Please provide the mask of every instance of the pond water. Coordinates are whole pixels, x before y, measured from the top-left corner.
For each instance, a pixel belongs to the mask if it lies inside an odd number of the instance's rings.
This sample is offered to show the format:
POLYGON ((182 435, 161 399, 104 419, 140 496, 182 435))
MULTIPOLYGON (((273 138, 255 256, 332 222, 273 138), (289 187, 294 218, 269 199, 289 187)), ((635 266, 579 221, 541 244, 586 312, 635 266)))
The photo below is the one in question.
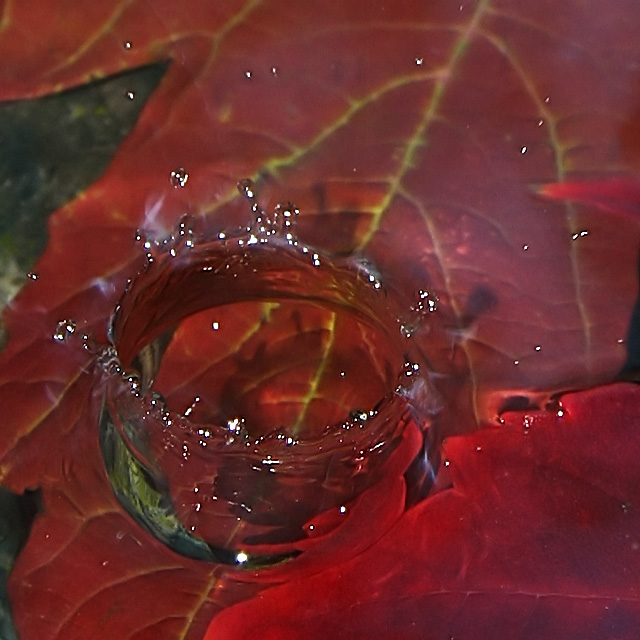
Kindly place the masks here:
POLYGON ((7 638, 125 638, 312 637, 328 625, 335 637, 491 637, 513 625, 518 638, 629 637, 638 616, 634 470, 637 393, 632 385, 604 387, 621 376, 633 379, 639 237, 637 221, 608 192, 598 204, 548 198, 540 192, 545 183, 623 180, 633 201, 638 164, 638 34, 632 2, 517 5, 507 1, 292 3, 227 0, 186 11, 169 3, 132 2, 71 11, 61 6, 0 7, 0 99, 5 100, 0 188, 8 204, 1 210, 6 282, 23 285, 5 310, 6 343, 0 357, 0 396, 8 418, 0 436, 0 474, 7 498, 8 555, 22 547, 8 581, 7 638), (24 527, 12 527, 16 509, 24 511, 24 527))

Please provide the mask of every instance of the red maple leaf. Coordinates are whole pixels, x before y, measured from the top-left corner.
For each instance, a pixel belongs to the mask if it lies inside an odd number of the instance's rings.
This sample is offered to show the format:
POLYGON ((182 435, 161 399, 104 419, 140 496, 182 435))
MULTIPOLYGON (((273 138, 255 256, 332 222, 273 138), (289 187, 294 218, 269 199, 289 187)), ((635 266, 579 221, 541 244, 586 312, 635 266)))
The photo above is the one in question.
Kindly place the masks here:
MULTIPOLYGON (((497 423, 497 413, 558 392, 611 380, 624 362, 627 326, 636 295, 637 221, 606 216, 596 207, 544 201, 531 185, 633 175, 638 163, 635 130, 640 35, 633 2, 531 4, 502 2, 296 3, 229 0, 195 6, 133 0, 121 3, 0 5, 0 99, 39 96, 154 61, 170 60, 168 71, 107 171, 88 191, 50 218, 50 244, 35 269, 39 279, 25 287, 6 314, 9 342, 0 356, 0 401, 8 409, 0 438, 1 482, 14 491, 42 487, 43 505, 9 583, 14 615, 22 640, 84 637, 201 638, 217 610, 258 591, 260 582, 286 582, 214 618, 211 634, 295 636, 344 621, 332 635, 354 637, 486 637, 509 632, 519 637, 588 637, 587 621, 596 637, 626 637, 637 624, 634 499, 637 392, 625 386, 565 400, 569 416, 554 427, 555 414, 536 414, 529 438, 522 435, 522 414, 497 423), (250 211, 235 186, 242 177, 254 179, 264 208, 290 199, 300 208, 299 238, 325 254, 356 254, 373 263, 385 287, 408 297, 426 289, 439 299, 427 328, 412 339, 424 352, 444 403, 440 420, 444 435, 467 434, 446 443, 454 489, 435 494, 397 520, 402 499, 401 474, 380 492, 380 528, 360 532, 352 512, 350 538, 372 534, 370 550, 352 559, 328 555, 296 572, 293 567, 240 578, 216 565, 182 558, 138 528, 114 497, 100 457, 88 353, 51 338, 58 322, 69 318, 104 342, 108 320, 128 278, 135 276, 145 259, 134 238, 138 228, 162 238, 186 212, 214 233, 247 223, 250 211), (181 189, 170 178, 178 169, 189 178, 181 189)), ((347 345, 339 334, 331 349, 337 354, 347 345)))

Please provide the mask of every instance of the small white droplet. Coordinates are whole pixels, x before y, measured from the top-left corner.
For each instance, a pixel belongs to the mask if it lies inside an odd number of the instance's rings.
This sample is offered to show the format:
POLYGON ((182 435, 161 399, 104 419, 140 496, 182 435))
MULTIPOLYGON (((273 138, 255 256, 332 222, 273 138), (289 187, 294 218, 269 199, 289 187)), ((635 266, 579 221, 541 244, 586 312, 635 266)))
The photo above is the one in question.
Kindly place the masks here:
POLYGON ((123 44, 123 46, 125 50, 129 50, 132 48, 132 44, 131 41, 125 41, 123 44))
POLYGON ((64 341, 74 333, 76 329, 76 322, 73 320, 63 320, 57 323, 56 328, 53 334, 53 339, 60 342, 64 341))
POLYGON ((249 79, 251 79, 252 75, 252 72, 250 70, 246 70, 248 71, 245 71, 245 77, 249 79))
POLYGON ((537 352, 541 351, 541 345, 536 345, 535 347, 535 351, 537 352))
POLYGON ((219 322, 215 321, 212 324, 212 328, 214 331, 218 331, 219 327, 220 327, 219 322))
POLYGON ((527 151, 527 146, 522 146, 520 152, 522 153, 520 154, 525 154, 527 151))
POLYGON ((170 182, 174 188, 183 188, 187 183, 189 175, 183 167, 179 167, 171 172, 170 177, 170 182))
POLYGON ((423 63, 424 59, 421 57, 419 58, 415 58, 415 64, 419 66, 421 66, 423 63))
POLYGON ((239 564, 243 564, 248 560, 248 556, 245 552, 240 552, 236 554, 236 562, 239 564))
POLYGON ((135 93, 132 91, 128 91, 126 92, 126 96, 129 100, 133 100, 135 96, 135 93))
POLYGON ((523 250, 526 251, 529 249, 529 245, 528 244, 524 244, 526 245, 523 245, 523 250))
POLYGON ((271 72, 273 76, 277 77, 278 73, 278 71, 277 67, 273 66, 271 69, 271 72))

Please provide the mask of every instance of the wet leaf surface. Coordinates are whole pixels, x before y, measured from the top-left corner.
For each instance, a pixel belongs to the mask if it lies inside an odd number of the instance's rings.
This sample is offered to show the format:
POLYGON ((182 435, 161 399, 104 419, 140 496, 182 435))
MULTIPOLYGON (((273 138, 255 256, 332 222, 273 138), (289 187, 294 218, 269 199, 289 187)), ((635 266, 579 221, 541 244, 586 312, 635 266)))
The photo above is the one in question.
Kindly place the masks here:
MULTIPOLYGON (((213 566, 183 559, 137 528, 113 497, 99 454, 89 354, 51 338, 59 321, 72 318, 100 341, 125 282, 145 261, 135 230, 162 237, 188 212, 216 233, 248 222, 250 210, 235 188, 239 178, 252 177, 264 208, 292 199, 300 209, 299 238, 326 253, 362 255, 372 262, 389 292, 412 296, 427 289, 439 303, 416 337, 444 401, 438 427, 444 435, 467 434, 446 444, 454 487, 429 498, 397 521, 404 499, 400 473, 379 491, 380 522, 375 531, 359 532, 355 515, 338 553, 322 552, 284 583, 215 618, 210 637, 241 637, 258 629, 282 638, 332 624, 335 637, 415 637, 467 634, 479 638, 517 629, 520 637, 626 637, 637 624, 635 540, 639 530, 634 505, 637 393, 627 386, 566 399, 567 416, 556 427, 554 413, 537 415, 526 439, 519 414, 500 424, 494 419, 501 408, 534 405, 556 392, 608 381, 617 375, 627 356, 624 344, 637 289, 638 226, 634 217, 608 215, 592 200, 581 205, 541 197, 538 184, 632 176, 639 166, 637 126, 639 41, 632 0, 598 11, 579 2, 522 4, 484 0, 475 3, 417 2, 372 5, 354 0, 341 4, 228 1, 185 9, 174 3, 121 2, 86 7, 0 4, 0 99, 9 100, 43 96, 128 69, 170 60, 168 70, 105 173, 77 199, 49 218, 50 243, 35 268, 38 278, 24 289, 4 316, 10 339, 0 357, 0 403, 9 408, 0 437, 0 469, 4 485, 15 492, 41 487, 44 507, 11 576, 10 593, 21 640, 77 637, 202 638, 214 612, 257 591, 252 581, 286 581, 287 571, 238 579, 213 566), (344 554, 345 542, 360 536, 377 545, 344 554)), ((344 349, 343 338, 333 334, 336 355, 344 349)))
POLYGON ((454 488, 439 493, 406 514, 384 538, 358 557, 302 580, 293 580, 227 610, 214 620, 205 640, 233 638, 318 638, 323 637, 412 639, 454 637, 485 638, 503 636, 531 640, 560 636, 570 639, 634 638, 640 621, 638 582, 640 542, 638 504, 637 461, 640 392, 636 386, 622 384, 564 397, 560 415, 550 412, 506 413, 503 426, 448 440, 443 451, 454 488))

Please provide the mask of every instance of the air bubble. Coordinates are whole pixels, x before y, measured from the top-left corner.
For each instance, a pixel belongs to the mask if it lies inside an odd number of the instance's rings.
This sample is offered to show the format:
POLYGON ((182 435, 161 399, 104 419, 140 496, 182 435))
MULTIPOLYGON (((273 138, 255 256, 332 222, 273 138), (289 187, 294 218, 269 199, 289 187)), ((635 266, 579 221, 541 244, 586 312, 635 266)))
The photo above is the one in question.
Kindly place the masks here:
POLYGON ((68 320, 63 320, 57 323, 56 328, 53 334, 53 339, 60 342, 64 341, 72 335, 73 335, 76 329, 77 324, 74 320, 70 319, 68 320))
POLYGON ((180 167, 170 172, 170 182, 174 188, 183 188, 186 186, 189 176, 189 175, 183 167, 180 167))

